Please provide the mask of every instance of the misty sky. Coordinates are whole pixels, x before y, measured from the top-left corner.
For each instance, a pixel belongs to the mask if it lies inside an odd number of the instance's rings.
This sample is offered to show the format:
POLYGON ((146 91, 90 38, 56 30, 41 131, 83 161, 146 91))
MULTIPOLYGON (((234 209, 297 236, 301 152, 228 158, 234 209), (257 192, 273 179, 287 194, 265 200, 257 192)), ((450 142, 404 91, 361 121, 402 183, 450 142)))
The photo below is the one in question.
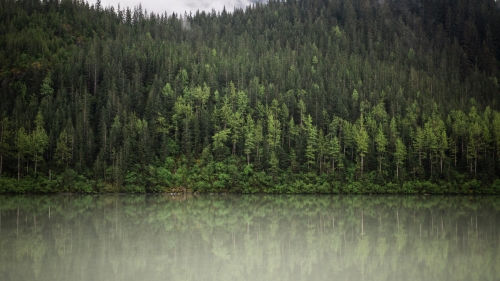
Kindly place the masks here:
MULTIPOLYGON (((221 11, 225 5, 227 12, 233 11, 234 7, 242 8, 257 0, 178 0, 106 0, 101 0, 101 6, 103 7, 114 6, 116 10, 119 3, 121 9, 125 9, 128 5, 132 10, 141 3, 143 10, 147 10, 148 14, 152 12, 159 14, 162 14, 166 11, 169 16, 174 12, 183 16, 185 11, 194 13, 198 10, 202 11, 211 12, 213 8, 217 11, 221 11)), ((89 4, 95 4, 97 1, 88 0, 89 4)))

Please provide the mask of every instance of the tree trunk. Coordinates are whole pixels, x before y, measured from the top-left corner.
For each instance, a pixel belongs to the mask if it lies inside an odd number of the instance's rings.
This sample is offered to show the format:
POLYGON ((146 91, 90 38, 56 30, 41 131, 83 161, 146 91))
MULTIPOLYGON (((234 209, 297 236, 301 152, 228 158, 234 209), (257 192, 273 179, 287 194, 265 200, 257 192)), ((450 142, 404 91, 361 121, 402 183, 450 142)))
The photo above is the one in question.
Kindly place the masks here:
POLYGON ((430 158, 429 156, 430 166, 430 168, 431 178, 433 174, 433 165, 432 154, 430 158))
POLYGON ((320 162, 319 160, 320 164, 319 162, 320 170, 320 175, 322 172, 322 162, 323 162, 320 156, 320 162))
POLYGON ((440 160, 440 171, 442 174, 443 166, 443 158, 441 155, 440 160))
MULTIPOLYGON (((456 169, 457 163, 457 153, 454 153, 454 166, 456 169)), ((455 147, 456 149, 456 145, 455 143, 455 147)))
POLYGON ((94 95, 96 94, 97 86, 97 67, 98 66, 94 65, 94 95))
MULTIPOLYGON (((285 128, 286 130, 285 126, 287 125, 284 125, 283 128, 283 132, 282 136, 281 147, 285 147, 285 128)), ((286 124, 285 122, 282 123, 286 124)))
POLYGON ((381 160, 383 159, 379 158, 379 173, 381 173, 381 160))
POLYGON ((365 157, 361 156, 361 178, 363 178, 363 172, 364 158, 365 157))

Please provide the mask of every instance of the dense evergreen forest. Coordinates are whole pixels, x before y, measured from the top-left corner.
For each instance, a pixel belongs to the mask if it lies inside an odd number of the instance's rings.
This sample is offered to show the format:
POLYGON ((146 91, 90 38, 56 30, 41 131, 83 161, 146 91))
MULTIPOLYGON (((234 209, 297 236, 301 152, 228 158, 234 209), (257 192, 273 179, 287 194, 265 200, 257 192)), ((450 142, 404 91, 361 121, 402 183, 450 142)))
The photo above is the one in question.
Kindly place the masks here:
POLYGON ((500 3, 493 0, 305 0, 274 1, 232 11, 176 15, 148 13, 138 6, 133 9, 105 7, 77 0, 0 0, 0 192, 138 192, 193 191, 199 192, 396 193, 500 193, 500 85, 500 3))

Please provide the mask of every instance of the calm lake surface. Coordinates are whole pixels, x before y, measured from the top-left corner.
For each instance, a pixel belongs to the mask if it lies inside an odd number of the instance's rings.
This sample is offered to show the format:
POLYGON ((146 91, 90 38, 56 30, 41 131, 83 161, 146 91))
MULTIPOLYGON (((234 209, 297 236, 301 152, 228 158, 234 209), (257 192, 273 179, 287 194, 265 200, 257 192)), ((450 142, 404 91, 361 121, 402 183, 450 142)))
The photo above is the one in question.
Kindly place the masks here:
POLYGON ((225 196, 113 195, 80 196, 76 195, 59 195, 55 196, 0 196, 0 280, 270 280, 500 280, 500 197, 352 196, 247 196, 229 195, 225 196))

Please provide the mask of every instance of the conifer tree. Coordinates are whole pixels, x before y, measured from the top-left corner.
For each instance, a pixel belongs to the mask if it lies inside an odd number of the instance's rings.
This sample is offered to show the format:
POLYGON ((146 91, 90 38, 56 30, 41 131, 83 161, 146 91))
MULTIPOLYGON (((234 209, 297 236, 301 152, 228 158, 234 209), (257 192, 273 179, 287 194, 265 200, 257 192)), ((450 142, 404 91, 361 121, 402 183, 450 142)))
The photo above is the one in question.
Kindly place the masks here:
POLYGON ((492 123, 494 135, 494 144, 496 148, 497 159, 500 161, 500 113, 496 111, 494 111, 494 115, 492 123))
POLYGON ((279 161, 277 157, 276 156, 275 151, 271 151, 270 159, 269 161, 270 169, 273 181, 274 181, 277 174, 278 174, 279 168, 279 161))
POLYGON ((3 167, 3 162, 4 156, 10 153, 11 153, 11 129, 11 123, 8 117, 5 112, 4 112, 0 121, 0 178, 2 177, 3 167))
POLYGON ((310 169, 310 165, 315 163, 315 159, 317 150, 317 141, 318 143, 317 131, 316 127, 312 125, 312 118, 309 114, 305 120, 305 129, 307 133, 308 138, 307 139, 307 144, 305 152, 307 160, 307 164, 308 170, 310 169))
POLYGON ((247 165, 250 165, 250 155, 254 148, 255 150, 255 134, 254 136, 255 131, 255 127, 254 122, 250 115, 247 115, 247 117, 245 127, 245 137, 244 152, 246 155, 247 161, 247 165))
POLYGON ((359 155, 360 159, 360 167, 361 177, 363 177, 364 161, 364 157, 365 157, 367 152, 368 152, 369 143, 369 139, 368 134, 365 127, 363 114, 362 114, 356 127, 356 131, 355 140, 356 138, 357 151, 359 155))
POLYGON ((64 129, 59 136, 58 139, 56 146, 54 157, 56 160, 58 165, 63 165, 68 168, 68 162, 71 160, 72 156, 71 148, 71 144, 73 141, 73 136, 69 135, 66 131, 65 129, 64 129))
POLYGON ((268 142, 270 149, 275 150, 277 146, 280 142, 281 136, 281 126, 280 122, 271 110, 268 113, 268 118, 267 122, 268 126, 268 142))
MULTIPOLYGON (((22 127, 18 129, 16 136, 16 141, 17 159, 17 163, 18 163, 17 167, 18 181, 20 180, 20 175, 21 171, 20 170, 21 158, 24 158, 27 154, 28 156, 31 144, 30 136, 26 133, 26 130, 22 127)), ((28 171, 28 167, 27 165, 27 169, 28 171)))
POLYGON ((44 128, 44 124, 43 117, 42 113, 39 111, 36 117, 35 124, 35 129, 31 135, 31 144, 30 153, 35 163, 34 169, 36 175, 37 171, 38 162, 44 158, 42 156, 48 145, 49 141, 48 136, 44 128))
POLYGON ((386 151, 387 143, 388 143, 382 128, 382 124, 379 124, 377 134, 375 137, 376 149, 377 149, 379 166, 379 173, 382 173, 382 161, 384 160, 386 151))
POLYGON ((332 163, 332 172, 335 172, 335 163, 340 163, 341 160, 340 155, 341 157, 340 145, 339 141, 336 135, 334 137, 330 139, 328 150, 332 163))
POLYGON ((406 147, 399 137, 396 140, 396 144, 395 149, 394 156, 396 167, 396 176, 398 180, 399 178, 400 170, 403 166, 405 161, 406 155, 407 154, 406 147))

